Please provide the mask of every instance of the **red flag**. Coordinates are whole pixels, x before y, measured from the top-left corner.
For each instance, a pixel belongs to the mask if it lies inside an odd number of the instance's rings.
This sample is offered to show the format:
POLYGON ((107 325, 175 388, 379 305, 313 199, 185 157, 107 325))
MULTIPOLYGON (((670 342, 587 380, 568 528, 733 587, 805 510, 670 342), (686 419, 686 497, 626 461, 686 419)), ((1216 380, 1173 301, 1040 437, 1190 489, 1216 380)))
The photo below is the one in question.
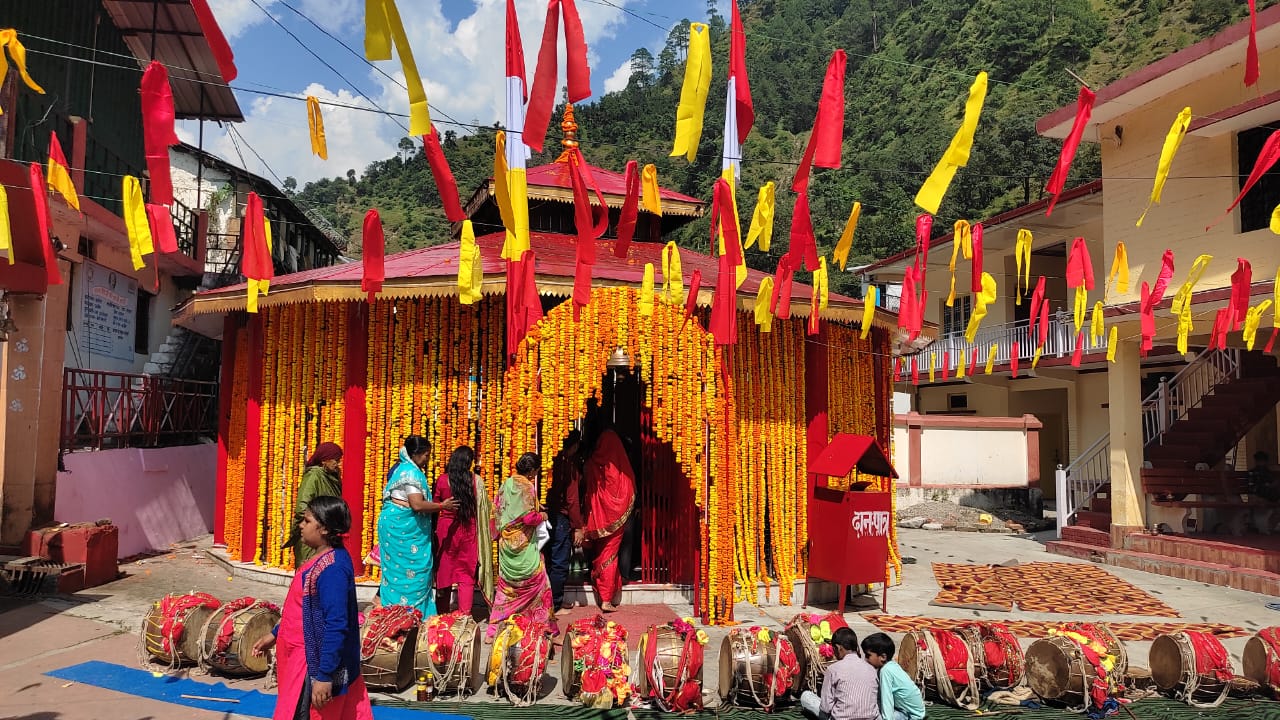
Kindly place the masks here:
POLYGON ((575 281, 573 295, 576 320, 579 310, 589 304, 592 269, 596 260, 595 241, 607 230, 608 220, 607 207, 602 194, 590 176, 585 160, 576 147, 567 153, 574 198, 575 226, 577 236, 575 281), (591 194, 593 190, 599 203, 598 209, 591 205, 591 194))
POLYGON ((431 133, 423 136, 425 154, 432 174, 448 221, 454 223, 465 220, 466 216, 461 206, 456 182, 450 166, 442 148, 436 128, 432 126, 431 133))
POLYGON ((979 354, 978 347, 975 345, 972 349, 971 362, 970 364, 971 374, 976 374, 979 361, 979 354))
POLYGON ((1082 329, 1077 335, 1075 346, 1071 361, 1071 367, 1080 367, 1083 353, 1083 344, 1085 333, 1082 329))
POLYGON ((218 66, 223 82, 229 84, 237 77, 238 73, 234 60, 234 56, 230 47, 206 0, 192 0, 191 4, 198 23, 218 66))
POLYGON ((685 305, 684 322, 681 327, 690 320, 696 308, 698 294, 700 290, 702 276, 700 270, 695 270, 691 276, 689 289, 685 305))
POLYGON ((583 27, 574 0, 549 0, 546 21, 527 110, 523 136, 524 144, 536 152, 542 151, 546 133, 555 104, 558 86, 557 65, 557 33, 562 5, 567 67, 567 101, 573 104, 590 96, 590 70, 587 60, 587 48, 583 27))
POLYGON ((917 300, 916 293, 916 281, 917 269, 914 265, 906 268, 900 292, 900 300, 898 318, 898 324, 900 329, 908 331, 913 339, 917 331, 913 326, 914 306, 917 300))
POLYGON ((1140 313, 1141 351, 1144 357, 1148 351, 1152 349, 1155 332, 1154 303, 1150 302, 1152 296, 1148 282, 1142 281, 1140 296, 1140 313))
POLYGON ((371 209, 366 212, 363 223, 362 244, 362 256, 363 270, 361 286, 362 291, 368 293, 371 302, 375 293, 380 292, 385 278, 385 239, 383 227, 377 209, 371 209))
POLYGON ((1075 156, 1084 131, 1091 115, 1096 95, 1087 87, 1081 87, 1078 95, 1076 115, 1070 131, 1064 142, 1057 164, 1046 186, 1046 190, 1052 197, 1046 211, 1046 217, 1051 214, 1068 178, 1070 167, 1075 156))
POLYGON ((974 223, 971 229, 973 251, 971 292, 976 293, 981 292, 981 277, 983 270, 983 227, 981 223, 974 223))
MULTIPOLYGON (((717 179, 714 186, 712 210, 710 226, 711 230, 711 248, 714 253, 718 246, 717 231, 723 233, 725 252, 736 275, 736 267, 743 264, 742 250, 737 219, 733 215, 735 208, 732 189, 728 182, 722 177, 717 179)), ((816 240, 813 240, 813 252, 816 259, 816 240)), ((813 231, 810 226, 810 237, 813 231)), ((793 217, 793 232, 795 226, 793 217)))
POLYGON ((841 153, 845 108, 844 96, 845 74, 847 58, 844 49, 837 49, 833 53, 828 66, 812 132, 800 164, 793 178, 792 190, 798 193, 807 192, 811 167, 839 168, 841 164, 841 153))
POLYGON ((950 354, 949 351, 943 351, 943 358, 942 366, 943 376, 943 380, 951 378, 950 354))
POLYGON ((1264 352, 1271 353, 1272 351, 1278 335, 1280 335, 1280 327, 1275 327, 1272 332, 1264 348, 1264 352))
POLYGON ((795 203, 790 231, 790 243, 787 255, 793 255, 797 266, 802 258, 806 270, 811 271, 818 269, 819 262, 807 191, 802 191, 797 195, 795 203))
POLYGON ((1161 301, 1172 277, 1174 272, 1174 255, 1172 249, 1166 249, 1162 258, 1162 265, 1155 284, 1151 289, 1149 298, 1143 300, 1142 309, 1154 311, 1154 309, 1161 301))
POLYGON ((1016 341, 1012 341, 1011 348, 1010 365, 1012 377, 1017 378, 1018 376, 1019 362, 1019 343, 1016 341))
POLYGON ((152 60, 143 74, 140 89, 145 156, 150 182, 150 201, 155 204, 172 205, 173 199, 169 146, 181 143, 174 130, 175 116, 174 103, 167 70, 161 63, 152 60))
POLYGON ((1256 34, 1256 5, 1255 0, 1248 0, 1249 16, 1249 32, 1245 66, 1244 85, 1247 87, 1255 85, 1260 77, 1258 48, 1256 34))
POLYGON ((178 246, 172 216, 168 207, 151 203, 145 205, 153 240, 154 248, 161 253, 171 253, 178 252, 178 246))
POLYGON ((1262 176, 1268 172, 1280 157, 1280 130, 1276 130, 1266 140, 1241 191, 1234 201, 1220 217, 1208 226, 1206 230, 1210 229, 1224 218, 1236 207, 1262 176))
POLYGON ((711 311, 710 330, 718 346, 732 345, 736 342, 737 324, 736 279, 736 268, 728 254, 722 254, 719 259, 719 263, 715 294, 711 311))
POLYGON ((1039 319, 1039 347, 1043 348, 1046 342, 1049 331, 1049 299, 1044 299, 1042 303, 1039 319))
POLYGON ((1082 285, 1089 291, 1093 291, 1095 287, 1093 268, 1086 241, 1080 237, 1076 237, 1073 243, 1068 256, 1066 270, 1066 284, 1068 288, 1076 288, 1082 285))
POLYGON ((925 212, 916 217, 916 239, 915 264, 918 271, 918 279, 923 288, 927 267, 927 260, 930 249, 931 236, 933 217, 925 212))
MULTIPOLYGON (((625 195, 617 226, 617 240, 614 246, 614 255, 624 260, 627 256, 630 244, 633 238, 637 219, 640 194, 640 175, 637 161, 633 160, 627 162, 624 175, 625 195)), ((715 222, 713 218, 712 225, 713 229, 715 222)))
POLYGON ((746 39, 736 0, 731 0, 731 27, 729 77, 735 83, 736 114, 739 143, 745 141, 754 123, 754 109, 748 79, 745 56, 746 39))
MULTIPOLYGON (((52 238, 50 234, 52 223, 48 206, 47 191, 44 173, 38 163, 31 163, 29 170, 29 176, 35 210, 37 224, 38 240, 42 249, 48 285, 56 285, 62 282, 57 263, 57 256, 52 244, 52 238)), ((9 253, 15 252, 11 246, 9 253)))
POLYGON ((1227 336, 1231 322, 1229 314, 1229 308, 1222 308, 1216 311, 1210 339, 1209 349, 1225 349, 1227 336))
POLYGON ((919 369, 916 355, 911 356, 911 381, 913 385, 918 385, 919 381, 919 369))
POLYGON ((507 340, 508 356, 514 355, 520 343, 531 327, 541 320, 543 316, 540 297, 536 288, 535 275, 535 256, 531 250, 526 250, 518 261, 507 261, 507 275, 511 283, 507 291, 507 340))
POLYGON ((246 199, 245 210, 242 227, 243 239, 242 274, 247 278, 257 280, 271 280, 274 276, 274 267, 270 251, 267 246, 265 231, 263 204, 257 193, 250 191, 246 199))
POLYGON ((505 78, 517 77, 521 80, 522 92, 526 100, 528 93, 526 79, 525 60, 521 36, 519 30, 518 16, 514 0, 506 0, 505 66, 505 78))
POLYGON ((790 306, 794 273, 795 268, 790 254, 782 256, 779 260, 775 273, 773 292, 770 306, 771 312, 777 319, 790 319, 790 306))
MULTIPOLYGON (((1041 275, 1038 280, 1030 301, 1029 310, 1029 329, 1035 326, 1044 296, 1046 281, 1045 277, 1041 275)), ((1040 340, 1040 346, 1043 346, 1044 341, 1043 336, 1040 340)))
POLYGON ((1237 258, 1238 267, 1231 277, 1231 294, 1228 307, 1230 311, 1229 315, 1230 331, 1238 330, 1243 322, 1248 311, 1251 292, 1251 264, 1243 258, 1237 258))
POLYGON ((903 366, 903 359, 897 356, 894 360, 894 382, 902 382, 903 366))

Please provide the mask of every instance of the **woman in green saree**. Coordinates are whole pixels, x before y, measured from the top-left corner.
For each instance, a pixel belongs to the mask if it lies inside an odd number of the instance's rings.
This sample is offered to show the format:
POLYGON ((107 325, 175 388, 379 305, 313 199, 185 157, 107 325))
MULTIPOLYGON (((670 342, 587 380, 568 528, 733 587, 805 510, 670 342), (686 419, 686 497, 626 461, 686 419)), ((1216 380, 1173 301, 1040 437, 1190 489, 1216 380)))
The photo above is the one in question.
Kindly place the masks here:
POLYGON ((496 634, 500 622, 518 612, 536 622, 549 624, 554 632, 558 632, 554 619, 551 588, 539 547, 534 538, 537 527, 547 519, 539 509, 535 482, 540 474, 541 462, 538 454, 526 453, 517 460, 514 474, 506 479, 499 490, 494 509, 494 532, 498 537, 498 572, 487 637, 491 641, 496 634))

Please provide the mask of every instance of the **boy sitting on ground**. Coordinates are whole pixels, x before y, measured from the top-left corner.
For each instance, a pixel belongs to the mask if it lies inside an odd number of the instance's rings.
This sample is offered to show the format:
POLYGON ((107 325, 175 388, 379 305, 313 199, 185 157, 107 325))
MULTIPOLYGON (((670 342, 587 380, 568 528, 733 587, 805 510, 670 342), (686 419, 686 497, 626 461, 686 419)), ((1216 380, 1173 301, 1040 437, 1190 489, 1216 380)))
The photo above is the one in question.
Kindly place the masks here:
POLYGON ((883 633, 875 633, 863 639, 861 647, 867 663, 879 671, 879 701, 881 717, 885 720, 923 720, 925 716, 925 709, 920 689, 915 685, 902 667, 892 659, 895 653, 895 644, 889 636, 883 633))
POLYGON ((879 720, 878 689, 876 670, 859 656, 857 635, 849 628, 840 628, 833 634, 831 642, 837 660, 827 668, 819 696, 809 691, 804 692, 799 700, 806 714, 819 720, 879 720))

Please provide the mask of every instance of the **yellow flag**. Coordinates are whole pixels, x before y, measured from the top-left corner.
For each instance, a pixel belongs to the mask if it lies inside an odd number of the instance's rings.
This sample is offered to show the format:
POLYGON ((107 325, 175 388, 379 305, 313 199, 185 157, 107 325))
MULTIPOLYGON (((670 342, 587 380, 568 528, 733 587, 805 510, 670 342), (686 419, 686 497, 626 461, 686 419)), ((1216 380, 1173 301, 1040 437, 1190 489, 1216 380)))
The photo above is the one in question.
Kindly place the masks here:
POLYGON ((8 204, 7 192, 2 184, 0 184, 0 251, 5 251, 10 265, 15 264, 16 260, 12 240, 11 227, 8 204))
POLYGON ((410 104, 410 121, 409 134, 415 137, 431 133, 431 122, 427 98, 395 0, 366 0, 366 21, 365 44, 366 58, 370 60, 390 60, 392 44, 400 58, 410 104))
POLYGON ((327 160, 327 145, 323 120, 320 104, 316 97, 308 95, 306 100, 311 149, 314 154, 323 160, 327 160))
POLYGON ((493 167, 495 189, 494 195, 506 233, 500 257, 507 260, 518 260, 530 246, 528 227, 527 202, 520 201, 527 196, 524 171, 520 169, 513 172, 508 167, 506 159, 506 134, 498 130, 495 134, 495 152, 493 167))
POLYGON ((958 169, 967 165, 969 159, 976 130, 987 92, 988 77, 986 72, 980 72, 971 86, 965 108, 964 117, 961 125, 944 154, 915 197, 915 203, 929 213, 936 214, 943 197, 958 169))
POLYGON ((1273 210, 1271 217, 1269 226, 1271 231, 1275 234, 1280 234, 1280 205, 1277 205, 1273 210))
POLYGON ((990 346, 985 367, 985 374, 989 375, 992 374, 997 353, 997 345, 993 342, 990 346))
POLYGON ((1192 115, 1191 107, 1184 107, 1174 121, 1165 139, 1158 164, 1155 180, 1148 204, 1138 219, 1136 225, 1140 228, 1147 213, 1153 204, 1160 203, 1163 188, 1168 176, 1173 159, 1188 129, 1192 115))
MULTIPOLYGON (((878 288, 875 286, 869 286, 863 298, 863 311, 860 335, 860 339, 866 339, 869 335, 874 320, 874 316, 878 298, 878 288)), ((771 285, 773 279, 769 278, 771 285)))
POLYGON ((937 354, 931 351, 930 356, 928 374, 929 382, 931 383, 935 382, 935 369, 937 362, 937 354))
POLYGON ((49 190, 58 192, 72 209, 80 211, 80 205, 77 191, 70 175, 60 148, 56 143, 56 134, 51 139, 50 155, 47 162, 46 185, 49 190))
POLYGON ((1105 331, 1104 305, 1102 301, 1097 301, 1093 308, 1090 334, 1092 342, 1096 343, 1102 341, 1105 331))
POLYGON ((662 251, 662 270, 664 278, 663 295, 666 302, 672 304, 680 304, 684 302, 684 289, 680 253, 678 247, 674 241, 669 241, 662 251))
POLYGON ((1114 281, 1117 293, 1127 294, 1129 290, 1129 265, 1127 255, 1127 249, 1123 241, 1118 241, 1116 247, 1108 279, 1108 286, 1114 281))
POLYGON ((1107 347, 1107 361, 1114 363, 1115 361, 1115 356, 1118 339, 1118 327, 1114 325, 1110 329, 1108 336, 1107 347))
POLYGON ((154 253, 153 241, 141 188, 136 176, 124 176, 122 194, 124 209, 124 216, 130 247, 133 269, 138 270, 146 266, 142 256, 154 253))
POLYGON ((1177 339, 1176 345, 1179 353, 1184 354, 1188 352, 1188 339, 1189 335, 1193 329, 1193 319, 1190 302, 1186 302, 1181 307, 1178 316, 1177 339))
POLYGON ((1190 306, 1194 285, 1198 282, 1208 264, 1212 259, 1212 255, 1202 254, 1196 258, 1185 282, 1172 300, 1171 313, 1176 316, 1182 316, 1184 306, 1190 306))
MULTIPOLYGON (((8 70, 8 62, 3 55, 6 48, 24 83, 31 89, 40 94, 45 94, 44 89, 33 80, 26 69, 26 52, 25 48, 18 38, 15 29, 0 29, 0 86, 3 86, 8 70)), ((0 110, 0 115, 4 111, 0 110)))
POLYGON ((652 263, 646 263, 638 301, 638 312, 641 317, 652 317, 654 310, 654 285, 655 271, 652 263))
POLYGON ((1026 229, 1019 229, 1015 242, 1015 258, 1016 268, 1015 279, 1016 283, 1015 296, 1015 305, 1020 305, 1021 299, 1024 292, 1030 289, 1029 279, 1030 275, 1031 253, 1033 238, 1031 231, 1026 229))
POLYGON ((712 66, 709 29, 705 23, 692 22, 690 26, 685 74, 677 111, 674 146, 670 156, 674 157, 684 155, 689 162, 694 161, 702 133, 705 107, 711 82, 712 66))
POLYGON ((971 259, 973 250, 972 241, 972 233, 970 224, 964 220, 957 220, 954 225, 953 236, 953 248, 949 265, 950 281, 949 293, 945 303, 947 307, 953 307, 955 298, 955 268, 958 257, 962 255, 964 259, 971 259))
POLYGON ((770 309, 773 286, 773 277, 766 276, 761 281, 757 294, 754 307, 754 317, 756 325, 760 326, 762 332, 766 333, 771 332, 771 327, 773 316, 770 309))
POLYGON ((987 306, 996 301, 997 285, 995 280, 990 273, 983 272, 981 276, 981 291, 974 296, 974 304, 965 333, 966 340, 972 344, 975 339, 976 333, 982 320, 987 314, 987 306))
POLYGON ((1032 369, 1036 368, 1040 359, 1041 359, 1043 350, 1043 346, 1039 346, 1041 347, 1037 347, 1034 353, 1031 365, 1032 369))
POLYGON ((1247 312, 1242 334, 1242 338, 1246 341, 1248 350, 1253 350, 1262 316, 1272 304, 1272 300, 1264 300, 1258 305, 1249 309, 1247 312))
POLYGON ((1280 328, 1280 268, 1278 268, 1273 287, 1273 327, 1280 328))
POLYGON ((477 244, 471 219, 463 220, 460 239, 459 264, 457 281, 459 289, 459 302, 463 305, 470 305, 479 301, 482 297, 483 267, 480 250, 477 244))
POLYGON ((833 261, 838 264, 841 271, 845 269, 847 261, 860 215, 861 209, 861 203, 855 201, 843 232, 836 245, 833 255, 833 261))
POLYGON ((1074 299, 1074 324, 1076 332, 1079 333, 1088 310, 1088 291, 1083 283, 1075 288, 1074 299))
POLYGON ((956 377, 959 379, 963 379, 966 374, 966 355, 964 351, 959 352, 956 368, 956 377))
POLYGON ((769 252, 775 215, 775 201, 776 189, 774 181, 768 181, 758 190, 758 197, 745 243, 745 248, 750 248, 759 240, 759 247, 762 252, 769 252))
POLYGON ((652 164, 646 164, 642 170, 642 206, 649 212, 658 216, 662 216, 661 197, 656 166, 652 164))

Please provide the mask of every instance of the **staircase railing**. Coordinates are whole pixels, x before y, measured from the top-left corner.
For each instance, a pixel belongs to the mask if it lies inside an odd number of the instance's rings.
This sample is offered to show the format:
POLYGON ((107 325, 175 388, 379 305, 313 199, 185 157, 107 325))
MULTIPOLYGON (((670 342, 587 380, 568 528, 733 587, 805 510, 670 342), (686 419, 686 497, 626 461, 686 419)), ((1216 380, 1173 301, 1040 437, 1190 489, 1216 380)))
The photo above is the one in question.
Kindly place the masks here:
MULTIPOLYGON (((1142 401, 1144 447, 1160 442, 1174 422, 1186 416, 1190 410, 1199 406, 1224 380, 1238 378, 1240 374, 1240 354, 1238 349, 1205 351, 1171 378, 1161 380, 1160 386, 1142 401)), ((1063 527, 1069 524, 1076 513, 1093 499, 1101 488, 1110 482, 1110 433, 1100 437, 1065 468, 1060 467, 1055 473, 1057 527, 1059 538, 1063 527)))

